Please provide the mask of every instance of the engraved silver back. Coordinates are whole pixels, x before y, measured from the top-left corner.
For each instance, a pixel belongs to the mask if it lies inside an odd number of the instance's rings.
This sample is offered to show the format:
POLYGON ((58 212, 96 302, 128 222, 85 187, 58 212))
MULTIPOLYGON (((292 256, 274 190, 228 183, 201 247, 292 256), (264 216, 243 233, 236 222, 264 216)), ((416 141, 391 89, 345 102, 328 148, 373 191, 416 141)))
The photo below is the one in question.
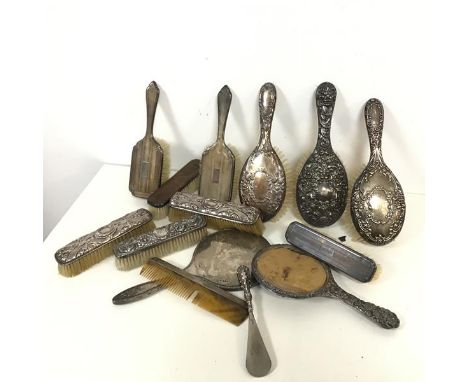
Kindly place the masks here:
POLYGON ((336 98, 336 89, 332 83, 324 82, 316 90, 316 101, 319 127, 317 143, 315 149, 304 165, 297 180, 296 191, 296 201, 300 214, 306 222, 314 226, 321 227, 329 226, 337 221, 345 211, 348 188, 347 174, 344 167, 332 148, 330 137, 331 122, 336 98))
POLYGON ((267 221, 274 217, 280 209, 284 201, 286 190, 286 175, 282 164, 277 154, 271 145, 270 136, 272 121, 274 113, 276 101, 276 90, 274 85, 270 83, 265 83, 260 90, 259 97, 260 129, 261 128, 259 143, 246 161, 243 167, 240 178, 239 187, 239 194, 241 203, 251 206, 257 207, 260 211, 262 220, 267 221))
POLYGON ((235 223, 249 225, 255 224, 260 217, 260 213, 257 208, 226 201, 220 201, 213 199, 205 198, 194 193, 178 192, 171 198, 170 205, 172 208, 196 214, 200 214, 209 217, 218 218, 235 223))
POLYGON ((118 244, 114 249, 115 256, 120 259, 132 256, 135 254, 163 243, 185 235, 200 229, 206 226, 206 221, 201 215, 193 215, 191 217, 157 228, 151 232, 134 237, 118 244))
POLYGON ((383 104, 377 99, 370 99, 365 106, 365 119, 368 132, 371 153, 369 163, 354 184, 351 200, 351 214, 354 225, 361 236, 370 243, 377 245, 383 245, 393 240, 400 232, 404 223, 406 208, 404 195, 401 185, 395 176, 385 163, 382 156, 381 145, 384 117, 383 104))
POLYGON ((96 230, 73 241, 64 247, 58 250, 55 254, 56 261, 60 264, 68 264, 81 258, 90 252, 111 242, 117 238, 124 235, 137 228, 147 223, 151 222, 153 218, 151 213, 145 209, 138 209, 96 230))

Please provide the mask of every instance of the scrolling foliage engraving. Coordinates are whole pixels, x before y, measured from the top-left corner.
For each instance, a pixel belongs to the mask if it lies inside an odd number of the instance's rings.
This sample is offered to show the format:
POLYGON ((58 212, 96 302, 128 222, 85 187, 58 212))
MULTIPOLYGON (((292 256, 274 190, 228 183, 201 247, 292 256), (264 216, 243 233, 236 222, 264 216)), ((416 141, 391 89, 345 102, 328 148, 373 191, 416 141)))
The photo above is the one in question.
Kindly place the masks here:
POLYGON ((139 209, 118 219, 117 219, 93 232, 78 238, 56 252, 55 257, 58 263, 65 264, 74 261, 93 250, 94 250, 131 231, 132 230, 152 221, 152 215, 147 209, 139 209))
POLYGON ((348 189, 347 175, 344 167, 332 148, 330 138, 331 123, 336 97, 336 88, 330 83, 324 82, 317 88, 316 99, 318 114, 319 129, 316 147, 304 165, 298 178, 296 189, 296 202, 301 215, 307 223, 315 226, 322 227, 330 225, 337 221, 343 213, 345 208, 348 189))
POLYGON ((194 216, 157 228, 153 231, 130 239, 118 245, 115 250, 115 256, 119 258, 125 257, 170 240, 174 238, 191 232, 200 229, 206 225, 205 219, 201 216, 195 214, 194 216))
POLYGON ((219 201, 214 199, 206 198, 191 193, 177 192, 171 199, 170 203, 172 208, 184 210, 194 213, 199 213, 203 215, 211 216, 217 218, 221 218, 242 224, 253 224, 259 219, 259 211, 257 208, 238 204, 233 202, 223 201, 219 201))

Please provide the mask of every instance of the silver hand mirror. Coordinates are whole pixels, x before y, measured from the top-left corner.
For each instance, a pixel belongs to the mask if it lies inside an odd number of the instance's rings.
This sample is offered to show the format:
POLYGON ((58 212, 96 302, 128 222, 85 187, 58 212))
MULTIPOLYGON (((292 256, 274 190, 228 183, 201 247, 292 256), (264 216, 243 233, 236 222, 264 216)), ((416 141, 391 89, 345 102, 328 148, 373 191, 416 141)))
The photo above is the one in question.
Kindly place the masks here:
POLYGON ((304 298, 320 296, 339 299, 352 307, 380 326, 386 329, 397 328, 400 322, 397 316, 389 310, 361 300, 341 289, 335 281, 329 268, 326 264, 296 248, 290 245, 273 245, 260 250, 255 256, 252 263, 252 273, 259 283, 264 287, 283 297, 304 298))
POLYGON ((333 150, 330 138, 331 121, 337 94, 335 86, 327 81, 318 86, 316 93, 316 102, 319 128, 316 148, 305 163, 297 180, 296 191, 296 201, 298 209, 303 219, 308 223, 317 227, 329 226, 338 220, 345 210, 348 188, 347 174, 342 163, 333 150))
MULTIPOLYGON (((254 256, 260 250, 270 245, 267 240, 261 236, 256 235, 231 229, 233 230, 226 230, 218 231, 202 239, 195 249, 190 263, 184 270, 193 275, 207 279, 215 284, 219 287, 225 290, 242 290, 237 274, 237 270, 239 266, 244 265, 250 267, 254 256)), ((114 296, 113 303, 117 305, 125 304, 141 300, 158 292, 165 288, 154 282, 145 282, 125 290, 114 296)))
POLYGON ((354 225, 361 236, 370 243, 377 245, 383 245, 393 240, 400 232, 404 223, 406 207, 404 195, 401 185, 395 176, 385 163, 382 156, 381 144, 384 119, 384 112, 382 103, 377 99, 370 99, 365 106, 365 119, 370 145, 370 159, 366 167, 354 184, 351 199, 351 214, 354 225))

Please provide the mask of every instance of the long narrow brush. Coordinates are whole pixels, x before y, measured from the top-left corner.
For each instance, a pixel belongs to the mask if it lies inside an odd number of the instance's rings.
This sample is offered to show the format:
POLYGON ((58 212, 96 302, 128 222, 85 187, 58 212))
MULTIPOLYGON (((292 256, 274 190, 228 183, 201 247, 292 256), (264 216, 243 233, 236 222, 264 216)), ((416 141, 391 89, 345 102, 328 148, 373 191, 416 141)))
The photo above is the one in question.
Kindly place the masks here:
POLYGON ((152 281, 156 282, 182 298, 190 300, 194 304, 237 326, 241 324, 248 316, 248 308, 245 301, 219 288, 210 281, 192 275, 158 258, 151 258, 141 271, 141 275, 152 281))
POLYGON ((111 222, 95 231, 81 237, 73 241, 55 253, 55 258, 58 264, 58 270, 61 275, 68 277, 75 276, 94 265, 113 253, 113 246, 119 242, 140 234, 154 230, 155 226, 153 220, 152 214, 146 209, 139 209, 111 222))
POLYGON ((208 227, 218 229, 226 229, 231 228, 260 235, 262 234, 264 227, 260 217, 260 212, 257 208, 243 205, 232 202, 222 201, 206 198, 193 194, 178 192, 171 198, 170 205, 169 220, 174 221, 194 214, 198 214, 205 217, 208 227))
POLYGON ((153 207, 152 211, 156 219, 161 219, 167 216, 169 211, 169 203, 172 196, 179 191, 190 192, 194 192, 198 190, 199 182, 199 176, 200 160, 195 159, 190 161, 165 182, 148 197, 147 202, 153 207))
POLYGON ((206 222, 204 218, 195 214, 190 218, 179 221, 157 228, 153 231, 130 239, 121 243, 113 249, 116 259, 116 265, 119 270, 129 270, 142 265, 151 257, 161 257, 189 247, 199 242, 207 233, 206 222))

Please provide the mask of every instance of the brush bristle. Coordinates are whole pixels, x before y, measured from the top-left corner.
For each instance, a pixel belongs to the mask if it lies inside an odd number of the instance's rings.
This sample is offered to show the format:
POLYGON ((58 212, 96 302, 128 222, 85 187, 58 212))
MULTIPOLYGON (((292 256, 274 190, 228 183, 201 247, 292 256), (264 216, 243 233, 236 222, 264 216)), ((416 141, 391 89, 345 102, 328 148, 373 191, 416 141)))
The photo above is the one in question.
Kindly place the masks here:
POLYGON ((228 145, 229 149, 231 150, 233 154, 235 159, 234 170, 233 180, 232 187, 231 201, 239 202, 239 184, 240 176, 243 164, 241 160, 241 157, 239 152, 234 146, 228 145))
MULTIPOLYGON (((251 225, 237 223, 220 218, 216 218, 209 216, 203 215, 206 221, 208 227, 219 230, 228 229, 236 229, 243 232, 252 233, 258 236, 262 235, 264 228, 263 222, 259 219, 257 219, 256 223, 251 225)), ((174 208, 171 208, 169 212, 169 220, 172 222, 188 218, 193 215, 192 213, 174 208)))
POLYGON ((150 205, 148 205, 148 208, 153 215, 153 216, 155 220, 159 220, 163 219, 168 216, 169 211, 170 207, 168 203, 167 205, 164 206, 159 208, 158 207, 154 207, 150 205))
POLYGON ((368 243, 358 232, 356 228, 352 219, 351 212, 351 201, 352 191, 355 182, 359 176, 365 168, 365 164, 362 164, 356 168, 346 175, 348 175, 348 189, 347 204, 345 209, 342 215, 338 221, 339 224, 351 241, 362 243, 368 243))
POLYGON ((369 281, 372 283, 378 280, 382 273, 382 268, 380 264, 376 264, 376 270, 371 280, 369 281))
POLYGON ((173 293, 212 313, 225 320, 237 326, 241 324, 246 318, 248 314, 246 307, 234 302, 207 288, 168 269, 162 267, 156 264, 146 264, 141 271, 141 275, 149 279, 162 285, 173 293))
POLYGON ((301 215, 301 214, 297 206, 296 194, 297 180, 307 160, 310 156, 312 154, 308 153, 303 153, 299 158, 296 163, 295 168, 295 181, 293 187, 294 201, 291 205, 291 210, 293 215, 296 219, 297 220, 305 224, 307 224, 301 215))
POLYGON ((139 235, 153 231, 155 229, 155 225, 153 221, 151 221, 135 229, 98 248, 79 258, 79 259, 68 264, 58 264, 58 270, 61 275, 67 277, 75 276, 86 270, 92 266, 98 263, 107 257, 113 254, 113 247, 118 243, 139 235))
POLYGON ((184 192, 191 193, 198 192, 199 186, 200 177, 198 174, 198 176, 188 183, 184 188, 180 190, 180 192, 184 192))
POLYGON ((169 143, 162 139, 160 139, 158 137, 157 141, 160 145, 163 150, 163 163, 161 173, 161 184, 165 182, 169 179, 170 175, 170 167, 171 163, 170 158, 170 148, 169 143))
POLYGON ((270 221, 274 223, 280 221, 291 207, 294 197, 292 192, 294 187, 292 172, 289 162, 284 154, 278 147, 273 147, 278 156, 283 166, 285 172, 286 184, 285 197, 282 206, 278 212, 270 221))
MULTIPOLYGON (((154 207, 150 205, 149 204, 149 209, 151 213, 152 213, 155 220, 159 220, 163 219, 168 216, 170 209, 170 205, 168 202, 165 206, 161 207, 154 207)), ((199 176, 195 178, 186 185, 181 191, 182 192, 189 192, 189 193, 198 191, 199 183, 199 176)))
POLYGON ((199 229, 177 237, 142 251, 134 254, 134 255, 122 258, 116 258, 116 267, 120 270, 131 270, 144 264, 149 259, 153 257, 158 257, 160 258, 165 256, 190 247, 200 242, 207 234, 207 228, 205 227, 199 229))

